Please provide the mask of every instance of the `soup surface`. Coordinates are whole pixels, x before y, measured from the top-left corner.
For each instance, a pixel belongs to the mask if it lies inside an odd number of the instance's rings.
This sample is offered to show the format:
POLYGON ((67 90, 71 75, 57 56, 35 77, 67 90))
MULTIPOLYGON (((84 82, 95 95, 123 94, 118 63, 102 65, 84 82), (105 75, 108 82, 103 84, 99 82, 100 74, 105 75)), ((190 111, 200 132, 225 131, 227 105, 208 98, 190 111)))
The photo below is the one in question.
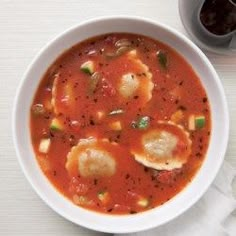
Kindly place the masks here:
POLYGON ((31 138, 37 160, 42 170, 57 190, 77 205, 95 211, 111 214, 132 214, 144 211, 161 205, 168 201, 183 189, 192 179, 200 167, 205 157, 209 141, 211 129, 211 123, 210 110, 207 95, 199 79, 189 64, 174 50, 168 46, 156 40, 141 35, 114 33, 89 39, 74 46, 62 54, 49 68, 43 77, 33 99, 30 115, 31 121, 31 138))

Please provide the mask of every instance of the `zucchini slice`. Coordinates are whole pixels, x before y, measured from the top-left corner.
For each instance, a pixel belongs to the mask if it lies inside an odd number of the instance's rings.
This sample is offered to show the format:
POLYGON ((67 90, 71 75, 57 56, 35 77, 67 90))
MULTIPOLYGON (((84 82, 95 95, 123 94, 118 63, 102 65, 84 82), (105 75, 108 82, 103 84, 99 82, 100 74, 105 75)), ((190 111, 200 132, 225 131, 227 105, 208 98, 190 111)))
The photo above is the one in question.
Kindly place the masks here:
POLYGON ((110 195, 109 192, 105 191, 101 191, 99 192, 98 192, 97 196, 100 201, 104 204, 107 204, 108 203, 110 199, 110 195))
POLYGON ((94 62, 92 61, 87 61, 83 63, 80 68, 81 70, 82 71, 87 74, 92 75, 94 72, 94 62))
POLYGON ((53 131, 59 131, 63 130, 63 127, 61 123, 57 118, 53 118, 50 125, 50 129, 53 131))
POLYGON ((205 122, 205 116, 198 116, 196 117, 195 118, 195 125, 197 129, 200 129, 204 127, 205 125, 206 120, 205 122))
POLYGON ((147 129, 149 127, 150 123, 150 117, 148 116, 144 116, 138 119, 140 120, 137 121, 133 121, 131 125, 132 125, 133 128, 142 129, 147 129))
POLYGON ((194 130, 203 128, 205 125, 206 121, 205 116, 201 115, 197 116, 193 115, 190 115, 189 118, 188 122, 188 126, 189 130, 195 131, 194 130))
POLYGON ((160 50, 157 52, 157 54, 158 60, 161 67, 161 68, 166 69, 168 64, 168 60, 167 55, 164 51, 160 50))

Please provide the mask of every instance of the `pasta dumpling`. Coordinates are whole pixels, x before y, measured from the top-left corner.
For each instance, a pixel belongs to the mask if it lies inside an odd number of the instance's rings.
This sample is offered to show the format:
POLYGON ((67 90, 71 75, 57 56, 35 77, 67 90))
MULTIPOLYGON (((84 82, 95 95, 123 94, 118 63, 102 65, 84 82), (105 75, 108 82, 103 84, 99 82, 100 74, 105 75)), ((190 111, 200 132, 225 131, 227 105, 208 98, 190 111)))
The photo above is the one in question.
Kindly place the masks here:
POLYGON ((136 74, 130 73, 129 73, 122 76, 120 85, 119 90, 120 94, 124 97, 127 98, 133 95, 136 90, 137 90, 140 85, 140 82, 135 75, 136 74))
POLYGON ((116 171, 116 161, 114 157, 105 149, 106 146, 110 146, 114 145, 108 142, 110 141, 102 140, 98 140, 94 138, 90 138, 86 139, 81 139, 77 145, 71 149, 67 156, 66 168, 70 176, 75 176, 79 174, 83 177, 108 177, 114 175, 116 171))
POLYGON ((139 94, 142 98, 144 102, 145 103, 149 101, 152 97, 152 92, 154 85, 152 79, 152 74, 149 70, 148 66, 146 65, 138 58, 136 49, 131 51, 126 54, 129 64, 127 65, 128 69, 130 65, 130 72, 127 73, 122 75, 118 86, 118 90, 120 94, 123 98, 128 99, 135 95, 135 94, 139 94))
POLYGON ((135 160, 146 166, 159 170, 171 170, 177 168, 181 168, 184 163, 186 163, 191 152, 191 140, 189 139, 189 135, 181 126, 170 123, 160 123, 158 128, 150 130, 144 133, 141 138, 141 142, 142 150, 136 150, 132 149, 131 151, 135 158, 135 160))

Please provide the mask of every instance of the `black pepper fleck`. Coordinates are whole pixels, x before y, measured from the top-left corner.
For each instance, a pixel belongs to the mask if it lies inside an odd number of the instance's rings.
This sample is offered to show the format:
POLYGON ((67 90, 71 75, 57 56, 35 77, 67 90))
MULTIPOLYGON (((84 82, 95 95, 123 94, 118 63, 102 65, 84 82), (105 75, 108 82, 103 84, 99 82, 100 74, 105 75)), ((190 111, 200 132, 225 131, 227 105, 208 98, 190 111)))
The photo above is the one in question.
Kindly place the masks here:
POLYGON ((184 111, 188 109, 184 106, 181 105, 177 108, 184 111))
POLYGON ((126 174, 125 179, 129 179, 130 177, 130 175, 128 174, 126 174))
POLYGON ((90 120, 90 125, 94 126, 95 124, 96 123, 92 120, 90 120))
POLYGON ((137 212, 132 210, 131 209, 130 214, 136 214, 137 212))

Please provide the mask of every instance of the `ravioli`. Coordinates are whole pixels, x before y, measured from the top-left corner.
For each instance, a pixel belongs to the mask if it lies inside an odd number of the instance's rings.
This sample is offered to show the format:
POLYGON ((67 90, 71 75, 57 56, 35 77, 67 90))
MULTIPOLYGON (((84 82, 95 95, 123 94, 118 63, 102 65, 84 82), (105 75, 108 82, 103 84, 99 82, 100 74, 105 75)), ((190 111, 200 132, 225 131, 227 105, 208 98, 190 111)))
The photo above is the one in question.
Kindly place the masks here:
POLYGON ((114 175, 116 171, 116 161, 114 157, 107 151, 106 151, 105 147, 110 146, 110 148, 114 145, 108 142, 110 141, 104 140, 98 140, 94 138, 90 138, 86 139, 81 139, 78 144, 71 149, 67 156, 66 168, 70 176, 75 176, 80 175, 83 177, 108 177, 114 175))
POLYGON ((153 168, 159 170, 170 170, 182 167, 184 163, 186 163, 191 152, 191 141, 189 138, 189 134, 184 130, 182 126, 177 125, 171 122, 166 123, 161 122, 157 128, 147 131, 143 134, 141 138, 141 142, 142 150, 138 150, 132 149, 131 152, 134 156, 135 160, 147 167, 153 168))
POLYGON ((141 95, 144 102, 144 103, 148 102, 152 97, 152 92, 154 85, 152 79, 152 74, 149 70, 148 66, 146 65, 138 58, 136 49, 131 51, 126 54, 130 63, 135 69, 130 69, 131 71, 121 76, 120 81, 118 88, 118 90, 121 96, 126 99, 132 98, 135 94, 141 95))
POLYGON ((119 90, 120 93, 123 97, 128 98, 133 95, 140 85, 140 82, 135 75, 136 74, 130 73, 129 73, 122 76, 120 85, 119 90))

